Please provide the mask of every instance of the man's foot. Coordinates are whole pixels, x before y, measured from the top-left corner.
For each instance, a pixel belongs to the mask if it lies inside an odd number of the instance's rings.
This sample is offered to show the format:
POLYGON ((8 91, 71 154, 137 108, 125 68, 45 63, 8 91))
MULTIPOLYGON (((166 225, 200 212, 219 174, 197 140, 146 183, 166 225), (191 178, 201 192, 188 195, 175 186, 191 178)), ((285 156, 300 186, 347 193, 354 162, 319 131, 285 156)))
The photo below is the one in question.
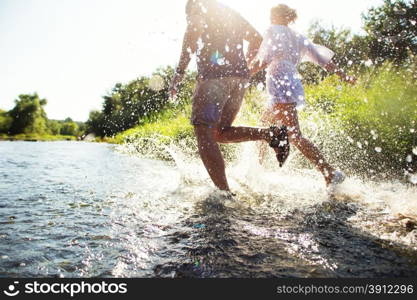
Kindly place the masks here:
POLYGON ((238 195, 237 194, 230 191, 228 191, 224 192, 225 201, 226 200, 233 201, 237 200, 234 198, 238 195))
POLYGON ((279 164, 281 168, 289 156, 290 150, 290 145, 288 135, 288 131, 286 126, 281 126, 280 128, 273 126, 271 127, 270 128, 270 132, 271 136, 270 145, 274 150, 276 154, 277 159, 279 163, 279 164))

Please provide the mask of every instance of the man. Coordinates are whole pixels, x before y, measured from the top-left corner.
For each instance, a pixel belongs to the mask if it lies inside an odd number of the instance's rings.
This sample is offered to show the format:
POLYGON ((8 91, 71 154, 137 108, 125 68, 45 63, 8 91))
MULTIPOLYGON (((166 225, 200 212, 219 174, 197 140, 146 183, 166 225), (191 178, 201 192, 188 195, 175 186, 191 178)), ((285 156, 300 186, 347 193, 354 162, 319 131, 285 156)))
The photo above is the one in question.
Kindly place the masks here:
POLYGON ((261 35, 238 13, 214 0, 189 0, 186 6, 187 24, 180 61, 170 87, 171 97, 176 95, 178 85, 181 81, 193 53, 197 54, 198 75, 196 88, 193 96, 192 121, 197 139, 199 154, 214 184, 222 191, 230 191, 225 171, 225 163, 221 152, 218 143, 234 143, 264 140, 269 143, 277 153, 278 159, 282 158, 282 145, 279 146, 281 140, 287 140, 286 130, 273 127, 267 128, 231 127, 240 109, 247 84, 250 76, 248 66, 255 57, 262 41, 261 35), (248 54, 246 60, 243 49, 243 43, 245 39, 249 43, 248 54))

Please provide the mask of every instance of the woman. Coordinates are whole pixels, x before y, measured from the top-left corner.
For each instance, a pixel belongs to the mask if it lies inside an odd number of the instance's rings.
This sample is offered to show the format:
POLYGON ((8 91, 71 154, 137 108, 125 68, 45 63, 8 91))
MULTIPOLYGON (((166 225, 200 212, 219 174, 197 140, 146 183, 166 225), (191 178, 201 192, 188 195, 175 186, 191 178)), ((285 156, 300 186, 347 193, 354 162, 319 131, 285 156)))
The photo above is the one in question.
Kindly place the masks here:
POLYGON ((251 66, 251 74, 254 74, 267 67, 267 88, 270 100, 269 105, 263 119, 275 123, 280 123, 286 126, 289 132, 289 141, 299 149, 303 155, 317 167, 324 176, 327 186, 334 186, 344 181, 345 175, 331 166, 325 159, 319 150, 307 139, 302 136, 299 126, 297 108, 305 104, 304 89, 296 66, 303 61, 309 61, 319 65, 330 72, 336 72, 345 82, 354 83, 355 79, 338 70, 331 60, 335 56, 333 52, 325 47, 314 44, 305 37, 287 27, 297 19, 297 12, 283 3, 271 9, 271 25, 266 32, 256 60, 251 66))

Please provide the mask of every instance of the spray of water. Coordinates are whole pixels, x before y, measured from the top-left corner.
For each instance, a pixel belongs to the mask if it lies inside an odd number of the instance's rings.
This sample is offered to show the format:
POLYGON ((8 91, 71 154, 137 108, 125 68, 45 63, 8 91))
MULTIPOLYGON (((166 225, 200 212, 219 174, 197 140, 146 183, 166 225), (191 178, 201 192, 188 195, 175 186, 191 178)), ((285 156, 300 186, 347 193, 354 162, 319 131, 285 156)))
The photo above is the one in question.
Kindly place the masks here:
MULTIPOLYGON (((354 206, 356 213, 349 217, 348 221, 355 227, 376 238, 397 243, 406 249, 417 251, 416 241, 417 233, 415 229, 417 217, 417 190, 415 186, 409 185, 396 181, 375 182, 354 176, 350 176, 331 198, 328 194, 321 174, 313 169, 300 167, 297 156, 297 151, 292 153, 285 167, 280 170, 274 160, 272 152, 263 166, 258 162, 258 151, 256 143, 247 143, 240 146, 237 159, 228 163, 227 172, 231 187, 237 194, 234 205, 244 206, 262 215, 283 216, 292 214, 296 211, 312 212, 319 207, 328 206, 328 211, 331 216, 333 206, 342 204, 348 207, 354 206)), ((147 148, 152 144, 152 151, 147 150, 146 153, 152 153, 152 157, 161 152, 169 156, 175 165, 180 175, 181 181, 177 192, 190 198, 199 199, 208 193, 213 193, 212 185, 202 164, 194 151, 172 142, 163 144, 158 139, 149 144, 147 140, 147 148)), ((145 141, 139 140, 132 144, 123 146, 121 148, 138 150, 145 141)))

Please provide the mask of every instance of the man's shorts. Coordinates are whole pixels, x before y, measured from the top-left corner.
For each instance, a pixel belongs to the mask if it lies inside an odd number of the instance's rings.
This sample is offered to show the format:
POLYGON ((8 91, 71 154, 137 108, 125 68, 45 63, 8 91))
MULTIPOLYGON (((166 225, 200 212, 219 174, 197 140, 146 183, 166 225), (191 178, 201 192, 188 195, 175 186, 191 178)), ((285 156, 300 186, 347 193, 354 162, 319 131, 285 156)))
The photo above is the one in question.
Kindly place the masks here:
POLYGON ((211 128, 218 127, 223 127, 230 126, 240 109, 245 92, 248 80, 244 78, 234 77, 226 77, 228 78, 203 80, 198 81, 194 94, 193 99, 191 122, 194 125, 205 125, 211 128))

